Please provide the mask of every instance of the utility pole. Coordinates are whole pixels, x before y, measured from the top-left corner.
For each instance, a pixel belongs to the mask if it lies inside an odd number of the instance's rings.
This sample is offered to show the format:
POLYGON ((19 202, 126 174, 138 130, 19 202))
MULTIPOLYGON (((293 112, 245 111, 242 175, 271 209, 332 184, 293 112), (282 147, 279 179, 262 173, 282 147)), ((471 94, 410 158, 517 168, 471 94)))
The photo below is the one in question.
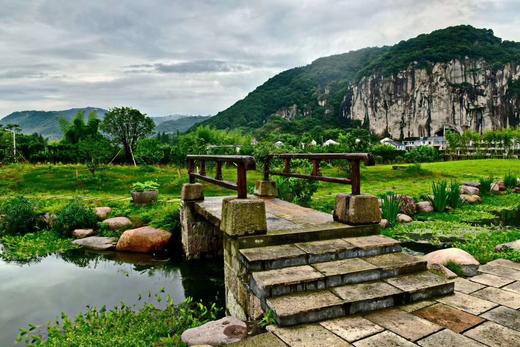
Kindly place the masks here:
POLYGON ((10 131, 12 133, 13 141, 13 158, 14 162, 17 162, 16 140, 16 132, 20 130, 19 126, 15 124, 10 124, 6 126, 6 129, 10 131))

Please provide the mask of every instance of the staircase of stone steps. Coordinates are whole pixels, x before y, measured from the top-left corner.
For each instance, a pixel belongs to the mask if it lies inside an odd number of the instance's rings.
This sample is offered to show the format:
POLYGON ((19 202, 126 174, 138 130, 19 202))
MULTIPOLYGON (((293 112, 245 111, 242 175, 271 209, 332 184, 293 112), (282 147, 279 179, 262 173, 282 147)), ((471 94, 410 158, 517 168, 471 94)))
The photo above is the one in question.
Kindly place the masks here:
POLYGON ((427 271, 425 262, 413 256, 402 252, 399 242, 388 237, 377 235, 339 238, 319 241, 301 242, 265 247, 244 248, 239 250, 241 261, 246 269, 249 289, 260 300, 263 310, 272 310, 280 326, 287 326, 318 321, 405 304, 434 297, 453 293, 454 284, 435 274, 427 271))

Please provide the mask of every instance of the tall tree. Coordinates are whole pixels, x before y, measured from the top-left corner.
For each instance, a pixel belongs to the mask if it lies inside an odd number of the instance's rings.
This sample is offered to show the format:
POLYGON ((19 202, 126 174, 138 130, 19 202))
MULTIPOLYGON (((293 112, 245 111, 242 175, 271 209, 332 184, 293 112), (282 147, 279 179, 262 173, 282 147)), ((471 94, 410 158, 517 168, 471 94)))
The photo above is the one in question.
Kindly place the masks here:
POLYGON ((105 114, 105 118, 102 124, 102 129, 113 138, 112 139, 122 144, 125 152, 126 160, 132 162, 135 166, 136 164, 134 153, 139 139, 143 138, 148 135, 152 134, 155 127, 155 124, 152 119, 139 111, 135 109, 127 107, 122 107, 118 108, 114 108, 105 114))

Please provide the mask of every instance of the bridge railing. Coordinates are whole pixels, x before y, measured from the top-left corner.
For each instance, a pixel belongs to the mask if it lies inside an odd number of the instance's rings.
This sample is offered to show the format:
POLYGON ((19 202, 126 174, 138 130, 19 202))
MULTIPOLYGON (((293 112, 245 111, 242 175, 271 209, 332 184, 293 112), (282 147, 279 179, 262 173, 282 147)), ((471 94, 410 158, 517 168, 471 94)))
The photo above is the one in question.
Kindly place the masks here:
POLYGON ((271 175, 306 179, 343 184, 350 184, 352 187, 352 194, 357 195, 361 194, 361 182, 360 163, 364 162, 367 166, 371 166, 375 164, 374 158, 370 154, 364 153, 287 153, 285 154, 275 154, 267 156, 264 162, 264 180, 268 182, 271 175), (331 161, 333 160, 345 160, 349 162, 351 169, 351 178, 343 178, 322 176, 320 164, 324 161, 331 161), (291 171, 291 161, 294 159, 310 160, 313 166, 311 174, 302 174, 291 171), (284 160, 284 169, 280 172, 271 170, 271 164, 274 159, 280 159, 284 160))
POLYGON ((187 157, 189 178, 190 183, 195 183, 196 179, 202 180, 225 188, 237 191, 238 198, 247 198, 247 170, 256 170, 256 162, 253 156, 227 155, 188 155, 187 157), (237 179, 236 183, 224 180, 222 174, 222 166, 227 163, 235 165, 237 168, 237 179), (206 170, 206 162, 215 162, 215 177, 208 176, 206 170))

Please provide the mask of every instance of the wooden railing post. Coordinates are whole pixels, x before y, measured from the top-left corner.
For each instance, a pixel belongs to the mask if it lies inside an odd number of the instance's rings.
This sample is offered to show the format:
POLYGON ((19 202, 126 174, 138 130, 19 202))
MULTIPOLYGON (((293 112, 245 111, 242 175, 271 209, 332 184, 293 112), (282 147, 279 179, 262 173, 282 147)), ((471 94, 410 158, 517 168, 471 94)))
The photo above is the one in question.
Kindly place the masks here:
POLYGON ((239 199, 243 199, 247 198, 247 182, 246 169, 244 163, 240 162, 239 164, 238 162, 237 179, 237 185, 238 197, 239 199))
POLYGON ((190 184, 191 184, 195 183, 195 179, 192 175, 193 172, 195 171, 194 160, 190 159, 188 159, 188 168, 189 180, 190 184))
POLYGON ((215 178, 218 180, 222 180, 222 162, 218 161, 216 163, 216 174, 215 178))
POLYGON ((354 161, 350 161, 351 169, 351 178, 352 194, 355 195, 359 195, 361 192, 360 183, 361 185, 360 163, 359 160, 352 160, 354 161))

